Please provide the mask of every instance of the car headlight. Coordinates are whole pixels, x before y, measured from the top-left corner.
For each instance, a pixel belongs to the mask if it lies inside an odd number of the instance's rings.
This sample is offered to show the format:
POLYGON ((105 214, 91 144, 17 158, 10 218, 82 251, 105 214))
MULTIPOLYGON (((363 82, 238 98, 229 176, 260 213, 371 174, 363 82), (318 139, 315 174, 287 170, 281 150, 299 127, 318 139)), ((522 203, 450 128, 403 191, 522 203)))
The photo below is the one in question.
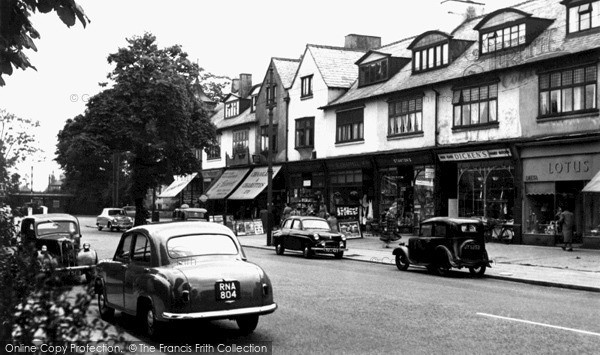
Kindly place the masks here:
POLYGON ((313 237, 315 240, 319 240, 320 237, 319 234, 315 233, 313 236, 313 237))
POLYGON ((347 239, 345 235, 341 235, 341 240, 344 241, 347 239))
POLYGON ((116 218, 112 218, 111 222, 113 223, 117 223, 117 219, 116 218))

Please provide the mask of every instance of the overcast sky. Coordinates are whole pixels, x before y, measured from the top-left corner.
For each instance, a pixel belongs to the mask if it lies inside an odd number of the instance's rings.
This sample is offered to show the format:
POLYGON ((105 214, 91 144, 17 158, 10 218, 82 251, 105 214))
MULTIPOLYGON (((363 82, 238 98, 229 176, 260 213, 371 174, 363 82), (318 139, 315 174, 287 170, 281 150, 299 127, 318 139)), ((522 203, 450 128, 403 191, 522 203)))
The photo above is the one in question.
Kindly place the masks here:
MULTIPOLYGON (((85 111, 85 99, 101 91, 97 83, 107 81, 106 76, 111 69, 106 60, 107 56, 126 44, 125 39, 148 31, 156 35, 159 47, 181 44, 183 49, 207 71, 215 74, 236 77, 241 73, 252 73, 254 83, 261 82, 271 57, 299 58, 307 43, 344 46, 344 36, 351 33, 380 36, 384 45, 434 29, 449 31, 460 22, 461 16, 447 11, 460 12, 459 8, 447 8, 440 4, 442 0, 421 0, 417 1, 381 0, 358 1, 350 0, 313 0, 293 1, 257 0, 253 1, 231 0, 227 2, 190 0, 77 0, 92 22, 84 29, 79 23, 68 29, 55 14, 37 14, 31 19, 42 37, 36 43, 39 52, 26 52, 36 70, 16 70, 11 77, 4 77, 7 85, 0 89, 0 107, 21 117, 40 121, 41 126, 36 136, 45 152, 42 162, 28 161, 20 167, 19 173, 28 179, 33 165, 34 188, 42 191, 47 185, 48 177, 53 171, 59 176, 59 166, 53 161, 57 143, 56 135, 67 120, 85 111)), ((518 2, 509 0, 486 0, 486 13, 518 2)))

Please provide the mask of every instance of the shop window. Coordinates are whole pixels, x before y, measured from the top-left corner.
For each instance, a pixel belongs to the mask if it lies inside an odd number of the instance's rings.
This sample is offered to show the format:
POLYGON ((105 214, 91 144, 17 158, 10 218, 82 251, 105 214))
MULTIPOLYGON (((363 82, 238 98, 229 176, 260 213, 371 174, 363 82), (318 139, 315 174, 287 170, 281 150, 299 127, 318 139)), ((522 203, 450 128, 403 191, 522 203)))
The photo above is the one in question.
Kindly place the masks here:
POLYGON ((364 138, 364 125, 363 108, 362 108, 338 112, 336 114, 336 143, 340 143, 356 141, 362 141, 364 138))
POLYGON ((492 84, 476 87, 466 88, 455 90, 453 94, 454 118, 454 128, 468 127, 496 123, 498 120, 498 109, 497 105, 498 99, 498 84, 492 84))
POLYGON ((596 65, 590 65, 585 67, 575 68, 554 72, 544 73, 539 76, 539 106, 540 118, 560 116, 563 115, 596 110, 597 76, 597 69, 596 65))
POLYGON ((512 167, 498 166, 490 167, 474 167, 460 168, 458 172, 458 180, 459 216, 464 217, 479 217, 506 220, 513 219, 514 197, 514 179, 512 167))
POLYGON ((391 136, 399 135, 409 133, 422 132, 422 98, 414 98, 412 99, 407 99, 390 102, 388 106, 389 115, 388 128, 388 135, 391 136))

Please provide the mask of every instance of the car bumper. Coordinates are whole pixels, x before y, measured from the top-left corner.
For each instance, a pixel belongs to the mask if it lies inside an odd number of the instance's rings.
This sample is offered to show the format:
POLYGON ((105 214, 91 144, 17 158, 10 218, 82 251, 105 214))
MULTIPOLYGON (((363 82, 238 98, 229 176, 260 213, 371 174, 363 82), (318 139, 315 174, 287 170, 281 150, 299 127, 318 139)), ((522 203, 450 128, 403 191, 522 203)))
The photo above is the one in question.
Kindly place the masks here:
POLYGON ((262 315, 271 313, 275 311, 277 307, 276 303, 265 306, 244 308, 218 311, 187 313, 177 313, 163 312, 162 317, 167 320, 180 320, 203 319, 223 319, 246 315, 262 315))

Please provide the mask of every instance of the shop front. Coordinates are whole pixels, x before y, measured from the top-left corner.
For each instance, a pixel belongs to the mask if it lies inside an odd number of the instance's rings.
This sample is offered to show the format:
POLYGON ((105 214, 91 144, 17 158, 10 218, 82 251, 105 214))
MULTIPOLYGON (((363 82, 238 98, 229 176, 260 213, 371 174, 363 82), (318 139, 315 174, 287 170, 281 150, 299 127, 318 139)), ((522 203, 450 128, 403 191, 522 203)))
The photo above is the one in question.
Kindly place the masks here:
POLYGON ((595 228, 599 224, 598 217, 600 210, 600 200, 593 194, 584 194, 583 191, 589 181, 593 179, 600 169, 600 143, 588 143, 584 142, 577 144, 560 144, 526 147, 521 152, 523 167, 524 197, 523 201, 524 243, 551 246, 562 240, 556 224, 560 210, 568 209, 575 214, 575 224, 574 243, 583 243, 583 235, 592 235, 595 228))
POLYGON ((287 201, 291 207, 295 205, 300 212, 308 214, 311 212, 319 216, 323 216, 328 212, 326 200, 325 177, 324 169, 322 161, 309 161, 305 162, 290 163, 286 166, 288 174, 286 183, 287 201))
POLYGON ((228 206, 228 200, 225 200, 243 180, 250 170, 249 168, 243 168, 239 169, 227 169, 212 185, 209 190, 205 193, 209 202, 209 206, 214 207, 208 211, 211 221, 219 223, 223 223, 233 229, 234 215, 230 206, 228 206))
POLYGON ((443 176, 448 178, 447 180, 455 183, 456 194, 447 193, 448 203, 448 216, 453 217, 470 217, 506 221, 510 223, 515 217, 515 166, 510 149, 506 147, 487 148, 439 153, 438 157, 443 176))
POLYGON ((378 212, 383 220, 384 211, 391 210, 396 216, 401 233, 412 233, 416 232, 421 221, 434 216, 434 191, 435 169, 432 156, 429 152, 407 154, 390 154, 378 156, 375 159, 378 169, 378 212))

